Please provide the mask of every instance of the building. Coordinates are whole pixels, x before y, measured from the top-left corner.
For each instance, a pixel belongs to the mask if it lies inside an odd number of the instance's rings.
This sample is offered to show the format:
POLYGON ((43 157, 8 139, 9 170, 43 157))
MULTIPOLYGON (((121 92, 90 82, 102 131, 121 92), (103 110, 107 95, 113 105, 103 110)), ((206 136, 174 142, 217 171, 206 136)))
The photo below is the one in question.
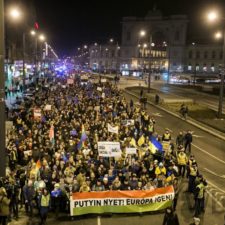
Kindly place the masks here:
POLYGON ((185 72, 191 73, 204 74, 214 74, 214 73, 218 74, 220 66, 221 65, 223 64, 223 50, 221 45, 217 44, 207 44, 209 45, 203 44, 193 43, 189 45, 187 45, 186 49, 185 68, 185 72))
POLYGON ((193 37, 190 31, 188 33, 188 18, 184 15, 173 15, 166 17, 163 16, 161 12, 157 10, 147 12, 149 13, 143 18, 131 17, 124 17, 122 21, 122 27, 121 48, 112 43, 105 45, 92 45, 89 52, 90 56, 90 69, 109 72, 119 70, 124 75, 140 76, 143 74, 151 72, 157 72, 164 73, 164 79, 168 79, 167 74, 185 73, 194 74, 218 74, 223 60, 223 51, 221 43, 213 44, 206 40, 195 39, 190 45, 189 37, 193 37))
POLYGON ((115 73, 119 71, 120 67, 120 46, 117 44, 112 43, 100 45, 99 46, 96 42, 94 45, 90 46, 89 50, 90 58, 90 68, 94 71, 98 72, 111 73, 115 73))
POLYGON ((168 70, 182 72, 184 71, 185 58, 186 54, 185 51, 187 35, 188 18, 184 15, 173 15, 169 17, 163 17, 160 11, 155 10, 149 12, 144 18, 128 17, 123 18, 122 25, 121 63, 120 68, 124 74, 139 75, 139 73, 148 72, 151 70, 164 71, 168 70))

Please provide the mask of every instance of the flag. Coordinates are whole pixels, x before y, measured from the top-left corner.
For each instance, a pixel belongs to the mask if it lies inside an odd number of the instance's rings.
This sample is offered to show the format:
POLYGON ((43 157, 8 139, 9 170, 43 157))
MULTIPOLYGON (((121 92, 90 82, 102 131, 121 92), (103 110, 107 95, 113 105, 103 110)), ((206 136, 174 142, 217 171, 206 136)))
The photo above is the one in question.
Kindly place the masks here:
POLYGON ((118 129, 119 127, 118 126, 114 127, 112 126, 108 123, 108 132, 114 133, 118 134, 118 129))
POLYGON ((163 152, 163 148, 162 144, 158 141, 156 139, 154 136, 151 136, 150 139, 151 143, 149 145, 150 149, 153 154, 157 152, 155 151, 157 151, 161 153, 163 152))
POLYGON ((145 143, 145 139, 143 135, 139 138, 138 142, 138 146, 141 146, 145 143))
POLYGON ((130 142, 130 145, 134 147, 136 147, 136 141, 133 137, 130 142))
POLYGON ((49 138, 52 143, 54 143, 54 127, 52 124, 49 131, 49 138))
POLYGON ((36 170, 39 170, 41 168, 41 164, 40 159, 36 162, 36 170))
POLYGON ((80 140, 77 145, 77 149, 79 150, 83 147, 85 147, 85 142, 88 138, 85 132, 84 125, 82 125, 82 132, 80 140))

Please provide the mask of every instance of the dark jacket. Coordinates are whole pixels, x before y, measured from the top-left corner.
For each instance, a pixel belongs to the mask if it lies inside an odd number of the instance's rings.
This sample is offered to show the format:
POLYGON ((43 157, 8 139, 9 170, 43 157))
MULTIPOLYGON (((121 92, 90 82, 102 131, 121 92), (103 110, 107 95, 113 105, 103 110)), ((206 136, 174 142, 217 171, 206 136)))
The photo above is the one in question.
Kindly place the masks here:
POLYGON ((179 221, 176 213, 165 213, 164 219, 163 221, 163 225, 179 225, 179 221))

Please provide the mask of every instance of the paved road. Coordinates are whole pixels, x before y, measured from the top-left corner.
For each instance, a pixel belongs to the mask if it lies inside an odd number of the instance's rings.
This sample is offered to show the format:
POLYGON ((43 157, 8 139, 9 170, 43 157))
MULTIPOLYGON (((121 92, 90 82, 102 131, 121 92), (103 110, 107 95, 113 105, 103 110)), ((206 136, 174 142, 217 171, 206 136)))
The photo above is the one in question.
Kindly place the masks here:
MULTIPOLYGON (((197 103, 202 104, 216 111, 218 110, 218 105, 219 97, 217 96, 204 93, 191 89, 179 87, 174 85, 173 86, 167 85, 163 82, 160 81, 158 82, 153 81, 151 84, 151 87, 160 91, 166 94, 172 94, 176 96, 179 96, 192 99, 197 103)), ((147 86, 147 85, 144 80, 137 79, 135 80, 131 80, 124 77, 122 77, 120 83, 121 87, 125 88, 126 87, 132 86, 136 86, 140 84, 143 86, 147 86)), ((223 104, 223 113, 225 113, 225 99, 224 97, 223 104)))

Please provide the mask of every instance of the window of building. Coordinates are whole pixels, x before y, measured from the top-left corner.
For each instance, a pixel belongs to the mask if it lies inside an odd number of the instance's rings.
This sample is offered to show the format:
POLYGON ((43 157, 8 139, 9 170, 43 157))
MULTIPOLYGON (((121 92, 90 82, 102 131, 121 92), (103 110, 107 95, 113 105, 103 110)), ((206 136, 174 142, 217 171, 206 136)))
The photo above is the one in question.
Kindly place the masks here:
POLYGON ((223 51, 220 51, 219 57, 221 61, 223 58, 223 51))
POLYGON ((188 66, 188 71, 192 71, 192 65, 190 63, 188 66))
POLYGON ((208 57, 208 52, 206 50, 204 53, 204 59, 207 59, 208 57))
POLYGON ((215 67, 213 62, 211 65, 211 71, 214 72, 215 72, 215 67))
POLYGON ((200 69, 200 67, 197 63, 196 65, 196 71, 199 71, 200 69))
POLYGON ((196 53, 196 59, 199 59, 200 57, 200 52, 198 50, 196 53))
POLYGON ((215 59, 216 57, 216 52, 214 51, 212 51, 212 59, 215 59))
POLYGON ((193 55, 193 53, 190 49, 188 56, 189 54, 189 59, 192 59, 193 55))
POLYGON ((180 39, 180 31, 178 29, 175 33, 175 41, 179 41, 180 39))
POLYGON ((126 36, 126 40, 129 41, 131 40, 131 32, 129 31, 127 31, 126 36))
POLYGON ((205 63, 203 66, 203 71, 206 72, 207 72, 207 65, 205 63))

